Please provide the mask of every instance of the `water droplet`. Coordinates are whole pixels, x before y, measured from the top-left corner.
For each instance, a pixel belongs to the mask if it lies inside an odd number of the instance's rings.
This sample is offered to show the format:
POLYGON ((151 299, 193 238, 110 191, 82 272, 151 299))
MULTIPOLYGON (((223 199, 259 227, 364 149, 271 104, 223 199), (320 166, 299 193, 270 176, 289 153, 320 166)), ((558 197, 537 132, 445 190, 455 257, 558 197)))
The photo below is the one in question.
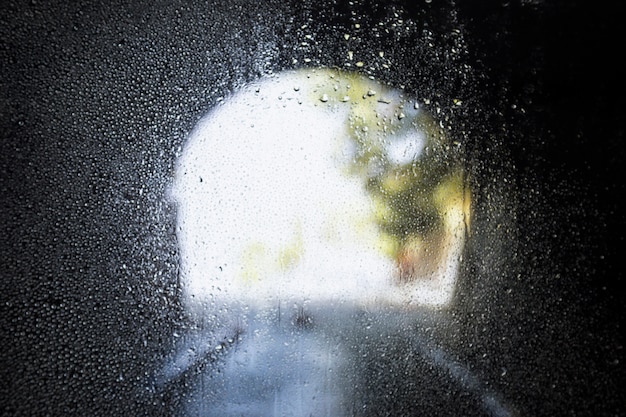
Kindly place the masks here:
POLYGON ((329 99, 327 94, 323 94, 320 98, 320 101, 325 102, 327 102, 329 99))

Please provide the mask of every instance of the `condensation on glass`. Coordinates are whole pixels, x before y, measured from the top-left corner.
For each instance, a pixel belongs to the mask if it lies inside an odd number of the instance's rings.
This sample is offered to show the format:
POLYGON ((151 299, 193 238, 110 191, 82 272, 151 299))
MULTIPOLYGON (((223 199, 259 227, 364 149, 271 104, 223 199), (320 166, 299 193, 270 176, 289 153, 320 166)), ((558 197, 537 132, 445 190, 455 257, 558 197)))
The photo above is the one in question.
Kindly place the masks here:
POLYGON ((470 195, 459 153, 459 144, 450 141, 434 119, 422 110, 419 99, 355 73, 324 69, 286 72, 247 86, 205 117, 194 130, 179 162, 171 197, 178 203, 178 235, 182 254, 185 297, 189 304, 208 302, 225 303, 242 302, 259 306, 275 305, 281 300, 320 302, 331 301, 444 307, 452 298, 470 215, 470 195))
MULTIPOLYGON (((440 321, 432 325, 446 325, 429 312, 442 312, 453 301, 463 249, 470 230, 471 202, 467 177, 462 162, 460 144, 448 139, 441 125, 422 108, 429 99, 406 96, 405 92, 354 72, 322 68, 286 71, 249 84, 219 104, 196 125, 180 157, 170 195, 178 208, 178 225, 184 305, 195 323, 182 338, 178 351, 164 369, 158 383, 163 386, 196 375, 183 415, 332 416, 359 414, 385 392, 370 387, 374 380, 391 376, 391 384, 403 384, 412 361, 392 360, 383 374, 376 370, 388 350, 403 346, 406 355, 423 355, 432 366, 443 368, 468 390, 479 390, 470 372, 412 329, 417 322, 440 321), (376 362, 365 360, 381 354, 376 362)), ((477 393, 490 405, 490 393, 477 393)))

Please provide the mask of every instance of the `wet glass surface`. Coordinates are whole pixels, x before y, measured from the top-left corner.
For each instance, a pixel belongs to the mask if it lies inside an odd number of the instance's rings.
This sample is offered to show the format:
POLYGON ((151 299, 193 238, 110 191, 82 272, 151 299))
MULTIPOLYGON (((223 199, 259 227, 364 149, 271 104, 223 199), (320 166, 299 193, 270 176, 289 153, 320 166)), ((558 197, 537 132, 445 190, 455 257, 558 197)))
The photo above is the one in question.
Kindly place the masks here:
POLYGON ((620 248, 623 242, 624 153, 618 51, 620 23, 612 6, 559 1, 268 2, 208 1, 59 2, 11 1, 0 4, 0 225, 1 293, 0 414, 10 416, 91 415, 114 416, 306 415, 410 416, 615 416, 624 414, 623 271, 620 248))
MULTIPOLYGON (((451 319, 443 312, 453 299, 465 240, 469 233, 471 197, 461 159, 460 143, 449 140, 444 129, 419 106, 429 99, 417 100, 400 91, 353 72, 320 69, 284 72, 243 87, 200 121, 188 140, 178 163, 170 196, 177 205, 177 233, 181 256, 182 301, 196 329, 186 337, 170 362, 166 364, 157 388, 168 389, 181 378, 196 382, 184 415, 328 415, 378 414, 374 399, 381 395, 377 387, 362 382, 366 378, 381 378, 393 381, 408 363, 404 362, 374 370, 361 363, 366 358, 381 362, 400 343, 408 355, 448 374, 449 368, 460 369, 446 376, 453 389, 473 398, 467 402, 479 411, 484 389, 468 369, 448 358, 421 327, 448 327, 451 319), (195 379, 187 375, 200 368, 203 374, 195 379), (373 345, 362 348, 362 341, 371 338, 373 345)), ((417 385, 404 390, 403 397, 420 394, 417 385)), ((509 412, 494 399, 493 407, 504 416, 509 412)))
POLYGON ((460 143, 454 143, 417 102, 401 92, 354 73, 313 69, 283 73, 245 87, 200 121, 185 146, 177 167, 170 198, 177 204, 178 228, 185 296, 189 303, 225 298, 232 302, 268 305, 292 298, 384 304, 445 306, 452 297, 470 217, 470 192, 462 165, 460 143))

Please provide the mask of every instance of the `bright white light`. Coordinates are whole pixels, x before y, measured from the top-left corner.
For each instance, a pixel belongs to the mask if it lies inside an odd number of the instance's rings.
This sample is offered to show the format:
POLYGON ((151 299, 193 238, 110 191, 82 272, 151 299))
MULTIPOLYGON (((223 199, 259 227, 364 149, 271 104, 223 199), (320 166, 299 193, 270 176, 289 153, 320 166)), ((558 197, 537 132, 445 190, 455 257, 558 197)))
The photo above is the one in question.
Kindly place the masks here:
POLYGON ((387 154, 389 161, 397 165, 403 165, 411 162, 419 157, 425 145, 425 140, 424 135, 419 132, 412 132, 388 143, 387 154))
MULTIPOLYGON (((384 241, 375 220, 375 203, 365 189, 363 178, 348 173, 347 168, 355 155, 355 146, 348 132, 349 120, 354 114, 355 103, 346 97, 362 96, 355 85, 333 79, 329 71, 301 72, 293 71, 250 85, 226 100, 201 121, 192 133, 178 163, 172 195, 178 205, 178 230, 185 295, 187 303, 214 301, 226 306, 235 300, 254 305, 272 305, 277 299, 326 300, 332 299, 355 302, 382 302, 442 305, 448 301, 453 291, 463 238, 447 240, 446 257, 436 271, 437 279, 398 287, 392 279, 397 264, 384 252, 384 241)), ((401 164, 419 156, 425 143, 420 131, 405 132, 388 149, 388 158, 392 163, 401 164)), ((376 103, 381 115, 392 114, 388 98, 397 99, 401 93, 365 79, 358 82, 369 87, 363 93, 375 91, 386 99, 376 103)), ((458 236, 457 224, 450 224, 446 230, 450 235, 458 236)), ((412 112, 414 107, 407 105, 406 113, 412 112)))

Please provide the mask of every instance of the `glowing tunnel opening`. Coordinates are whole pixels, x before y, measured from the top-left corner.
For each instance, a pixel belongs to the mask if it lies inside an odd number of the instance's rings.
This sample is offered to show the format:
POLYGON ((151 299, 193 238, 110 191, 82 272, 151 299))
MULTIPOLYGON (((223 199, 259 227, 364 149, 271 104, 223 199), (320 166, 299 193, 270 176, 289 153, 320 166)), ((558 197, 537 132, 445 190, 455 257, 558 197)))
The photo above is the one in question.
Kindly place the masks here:
POLYGON ((326 69, 290 71, 248 85, 211 111, 194 129, 178 162, 172 196, 178 206, 178 231, 186 303, 242 302, 254 305, 270 305, 278 299, 290 299, 427 306, 445 306, 453 296, 470 213, 470 197, 458 151, 435 121, 402 92, 358 74, 326 69))

